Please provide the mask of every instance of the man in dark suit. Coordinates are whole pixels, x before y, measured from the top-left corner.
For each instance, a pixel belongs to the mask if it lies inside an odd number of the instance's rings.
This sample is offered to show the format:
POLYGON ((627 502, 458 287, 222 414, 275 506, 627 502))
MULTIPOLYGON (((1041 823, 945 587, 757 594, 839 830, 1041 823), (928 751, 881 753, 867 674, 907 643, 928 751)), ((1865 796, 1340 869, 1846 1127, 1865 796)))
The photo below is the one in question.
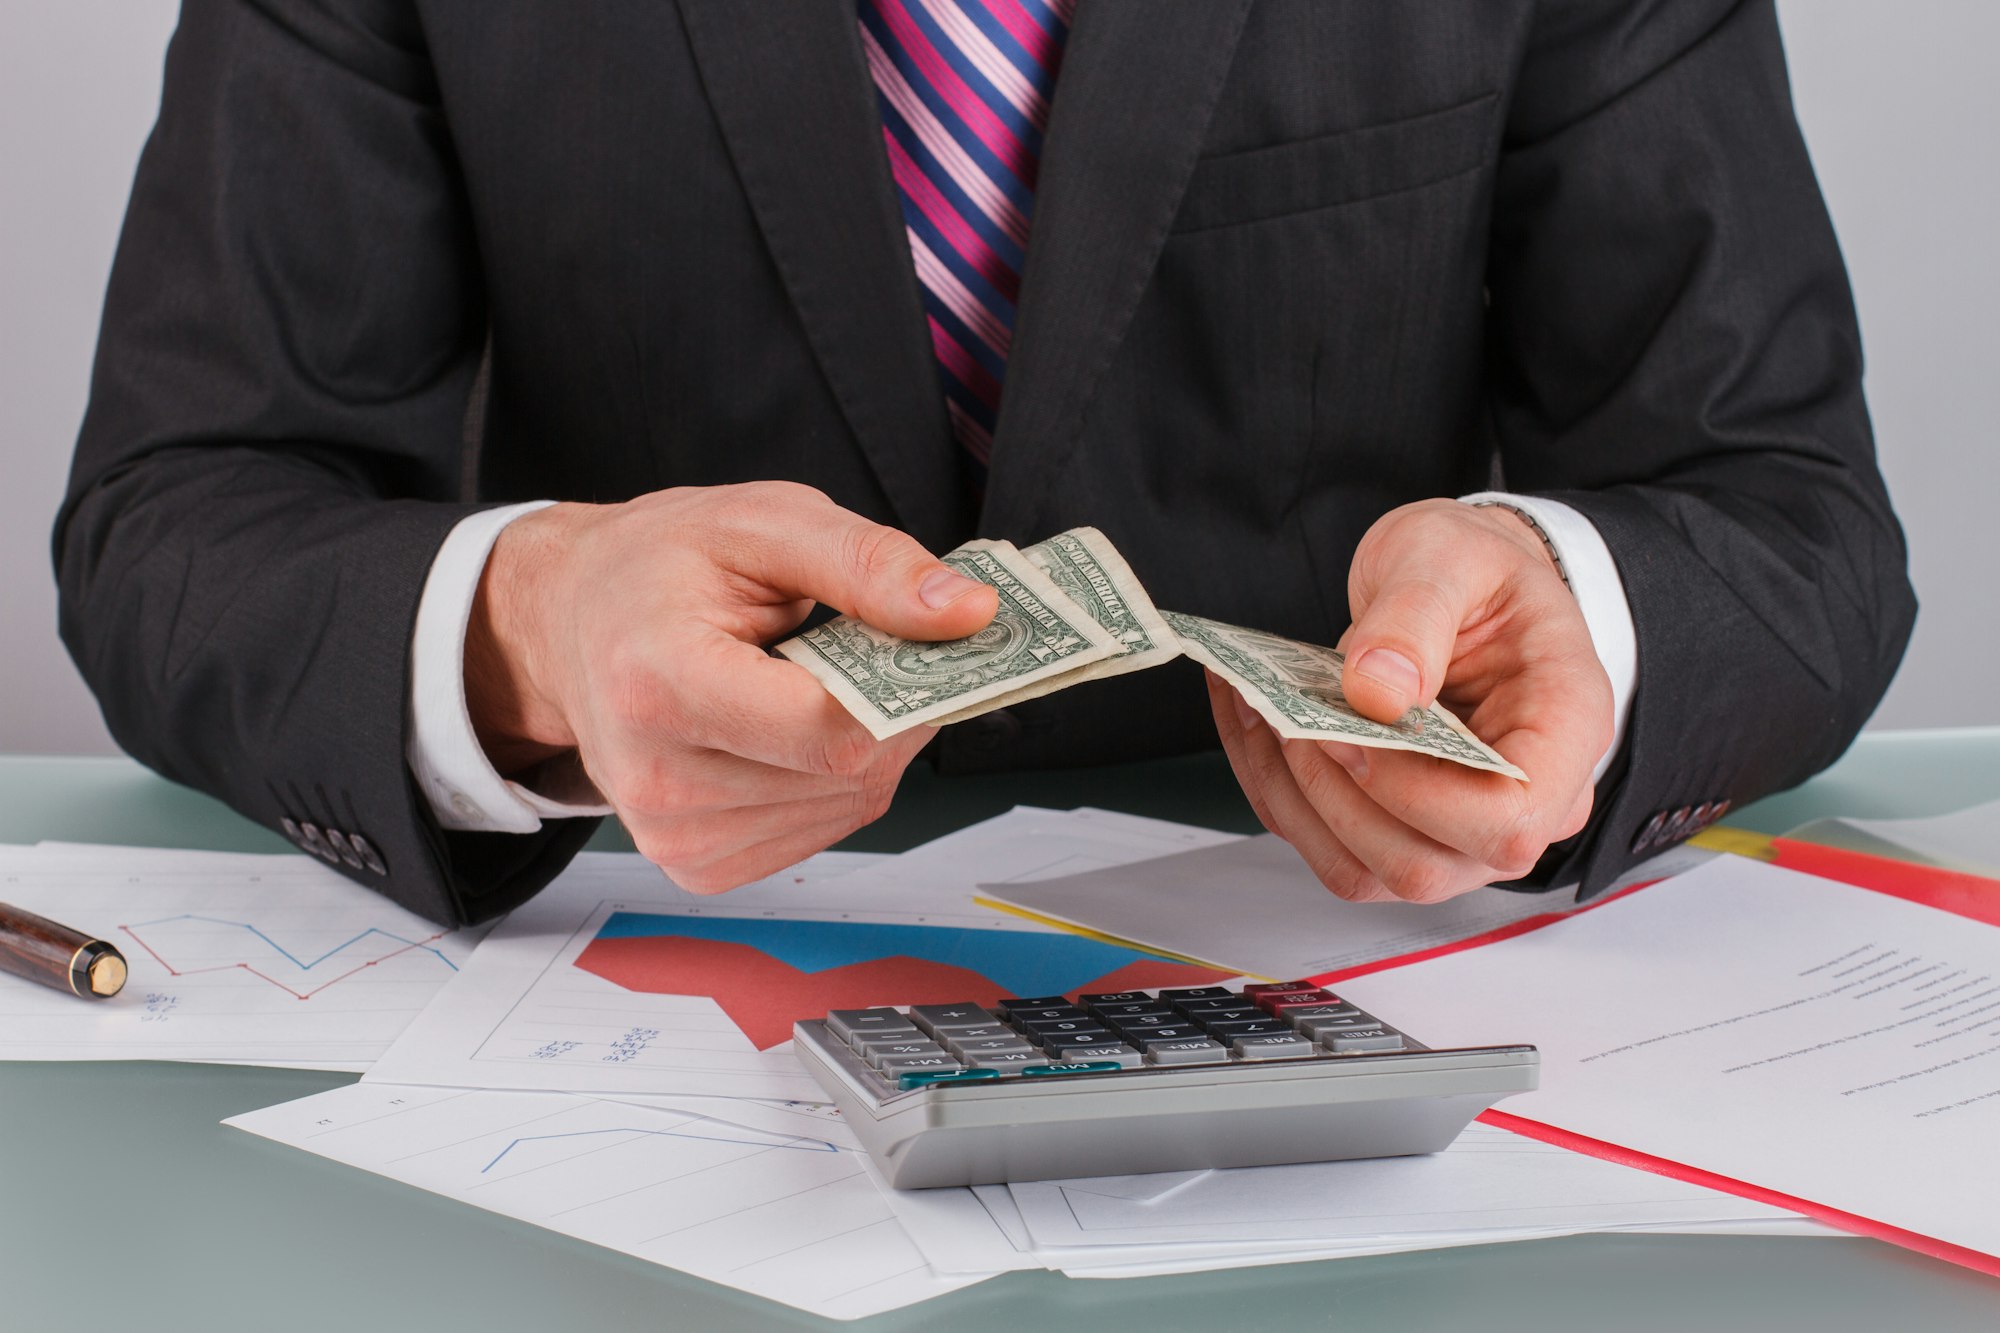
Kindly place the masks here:
POLYGON ((1135 758, 1223 742, 1257 811, 1344 896, 1434 899, 1514 875, 1596 891, 1633 860, 1836 758, 1887 685, 1913 617, 1901 538, 1873 461, 1850 296, 1794 119, 1769 1, 1467 0, 1410 7, 1356 1, 733 0, 187 0, 110 286, 93 393, 55 543, 66 639, 122 744, 434 919, 478 920, 514 905, 554 875, 607 808, 683 883, 718 890, 793 861, 876 816, 922 745, 947 772, 1135 758), (1533 778, 1526 786, 1405 755, 1279 741, 1220 687, 1173 667, 1074 689, 972 723, 875 744, 797 668, 761 651, 822 601, 914 638, 968 633, 992 607, 930 555, 977 534, 1028 540, 1083 522, 1105 529, 1161 604, 1348 648, 1355 705, 1379 717, 1440 695, 1533 778))

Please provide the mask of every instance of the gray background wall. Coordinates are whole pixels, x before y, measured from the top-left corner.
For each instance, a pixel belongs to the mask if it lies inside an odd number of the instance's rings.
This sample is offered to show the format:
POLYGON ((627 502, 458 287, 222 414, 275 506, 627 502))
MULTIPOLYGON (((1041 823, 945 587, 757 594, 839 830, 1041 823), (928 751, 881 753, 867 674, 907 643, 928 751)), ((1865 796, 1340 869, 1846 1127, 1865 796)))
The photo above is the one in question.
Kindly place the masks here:
MULTIPOLYGON (((2000 655, 1995 565, 2000 565, 2000 524, 1990 511, 2000 492, 2000 450, 1992 446, 2000 411, 2000 149, 2000 85, 1990 77, 1991 52, 2000 49, 2000 4, 1971 0, 1781 0, 1800 114, 1852 270, 1869 357, 1868 384, 1885 471, 1911 537, 1913 574, 1924 607, 1909 655, 1873 726, 1910 727, 2000 723, 1993 663, 2000 655)), ((56 638, 46 539, 83 403, 101 294, 133 165, 156 108, 161 54, 175 18, 176 0, 0 0, 0 753, 113 753, 111 742, 56 638)))

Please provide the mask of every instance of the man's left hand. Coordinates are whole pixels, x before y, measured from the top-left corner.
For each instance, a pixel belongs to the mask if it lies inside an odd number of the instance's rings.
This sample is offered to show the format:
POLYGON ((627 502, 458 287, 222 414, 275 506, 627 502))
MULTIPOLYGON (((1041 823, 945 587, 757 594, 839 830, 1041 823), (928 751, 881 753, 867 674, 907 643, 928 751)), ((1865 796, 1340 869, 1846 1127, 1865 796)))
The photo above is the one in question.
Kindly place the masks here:
POLYGON ((1343 689, 1354 709, 1378 721, 1393 722, 1411 707, 1439 700, 1486 742, 1529 775, 1526 783, 1417 753, 1279 738, 1234 690, 1210 672, 1208 684, 1217 727, 1236 776, 1265 827, 1292 843, 1331 891, 1348 900, 1441 901, 1485 884, 1525 876, 1549 846, 1582 830, 1592 809, 1592 770, 1614 736, 1613 694, 1582 615, 1538 533, 1511 510, 1433 499, 1399 508, 1375 522, 1356 550, 1347 588, 1353 623, 1339 645, 1347 655, 1343 689))

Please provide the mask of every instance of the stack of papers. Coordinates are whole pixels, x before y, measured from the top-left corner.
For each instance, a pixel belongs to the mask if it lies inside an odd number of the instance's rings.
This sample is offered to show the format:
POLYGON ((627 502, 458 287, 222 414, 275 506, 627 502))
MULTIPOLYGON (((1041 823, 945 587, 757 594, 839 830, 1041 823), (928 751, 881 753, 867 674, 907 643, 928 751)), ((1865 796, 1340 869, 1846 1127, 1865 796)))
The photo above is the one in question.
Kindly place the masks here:
MULTIPOLYGON (((1107 1278, 1446 1247, 1596 1231, 1843 1235, 1783 1204, 1611 1162, 1487 1123, 1430 1157, 913 1191, 883 1188, 852 1134, 790 1053, 790 1024, 833 1008, 930 998, 921 988, 982 983, 1001 993, 1073 993, 1114 972, 1169 986, 1264 976, 1355 977, 1360 988, 1532 940, 1550 949, 1595 916, 1549 899, 1486 890, 1441 908, 1346 904, 1325 894, 1283 844, 1104 811, 1020 809, 892 858, 829 853, 725 896, 686 894, 637 857, 586 854, 542 894, 485 933, 440 931, 304 859, 49 847, 0 850, 1 897, 120 942, 134 970, 125 995, 90 1008, 25 986, 0 988, 0 1057, 223 1059, 367 1069, 361 1083, 229 1120, 244 1131, 818 1314, 845 1319, 901 1307, 1019 1268, 1107 1278)), ((1491 980, 1403 986, 1355 997, 1435 1045, 1500 1039, 1566 1050, 1549 1016, 1568 1014, 1556 980, 1535 991, 1540 1011, 1493 1005, 1491 980), (1465 1031, 1468 1012, 1506 1013, 1505 1031, 1465 1031)), ((1585 971, 1542 959, 1537 977, 1585 971)))

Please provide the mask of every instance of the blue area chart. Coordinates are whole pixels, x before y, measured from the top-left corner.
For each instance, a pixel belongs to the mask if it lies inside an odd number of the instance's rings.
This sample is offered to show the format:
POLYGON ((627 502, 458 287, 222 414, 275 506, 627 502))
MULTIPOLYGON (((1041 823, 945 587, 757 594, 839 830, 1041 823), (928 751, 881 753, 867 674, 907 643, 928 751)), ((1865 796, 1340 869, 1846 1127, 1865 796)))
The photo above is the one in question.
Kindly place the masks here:
POLYGON ((1212 983, 1231 974, 1162 958, 1139 950, 1073 935, 936 926, 758 918, 699 917, 622 911, 611 915, 576 960, 577 967, 634 992, 711 996, 754 1043, 763 1049, 787 1039, 794 1020, 821 1017, 830 1009, 892 1004, 969 1002, 987 1005, 999 998, 1212 983))

